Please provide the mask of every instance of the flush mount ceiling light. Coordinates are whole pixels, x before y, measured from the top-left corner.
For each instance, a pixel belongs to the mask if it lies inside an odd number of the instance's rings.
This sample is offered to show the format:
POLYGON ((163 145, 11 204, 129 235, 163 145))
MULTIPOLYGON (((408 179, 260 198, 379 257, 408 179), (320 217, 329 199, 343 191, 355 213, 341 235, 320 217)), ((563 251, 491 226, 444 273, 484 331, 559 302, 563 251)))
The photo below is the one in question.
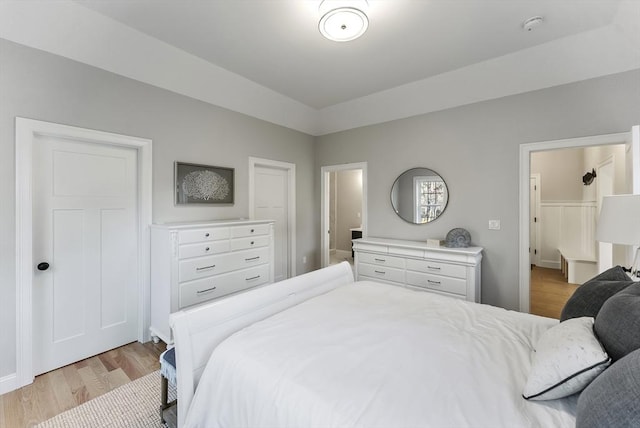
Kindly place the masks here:
POLYGON ((366 0, 323 0, 319 8, 321 16, 319 24, 319 32, 326 38, 333 41, 344 42, 354 40, 363 35, 368 27, 368 18, 365 12, 367 8, 368 4, 366 0))
POLYGON ((523 24, 523 29, 527 31, 532 31, 540 25, 543 21, 543 17, 541 16, 535 16, 526 20, 523 24))

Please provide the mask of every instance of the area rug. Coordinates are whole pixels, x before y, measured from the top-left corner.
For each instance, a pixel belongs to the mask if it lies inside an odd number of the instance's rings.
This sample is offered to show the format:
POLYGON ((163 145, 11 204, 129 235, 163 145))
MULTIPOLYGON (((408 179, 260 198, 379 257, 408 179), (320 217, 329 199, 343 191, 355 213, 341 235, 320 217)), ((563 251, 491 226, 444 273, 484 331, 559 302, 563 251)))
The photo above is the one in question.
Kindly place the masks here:
POLYGON ((124 428, 151 428, 162 427, 159 414, 160 394, 160 375, 157 371, 115 389, 56 416, 36 426, 36 428, 124 428))

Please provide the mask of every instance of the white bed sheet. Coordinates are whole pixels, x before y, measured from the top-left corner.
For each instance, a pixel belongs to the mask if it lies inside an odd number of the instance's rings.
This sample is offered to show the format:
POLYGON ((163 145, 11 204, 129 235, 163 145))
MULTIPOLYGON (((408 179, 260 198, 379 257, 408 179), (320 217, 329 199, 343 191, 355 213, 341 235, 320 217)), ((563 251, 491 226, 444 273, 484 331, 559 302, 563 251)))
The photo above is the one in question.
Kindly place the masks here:
POLYGON ((555 324, 554 320, 373 282, 360 282, 339 288, 284 311, 234 334, 214 351, 199 384, 186 421, 187 428, 277 427, 574 427, 576 397, 546 402, 527 402, 521 395, 531 363, 532 348, 543 332, 555 324))

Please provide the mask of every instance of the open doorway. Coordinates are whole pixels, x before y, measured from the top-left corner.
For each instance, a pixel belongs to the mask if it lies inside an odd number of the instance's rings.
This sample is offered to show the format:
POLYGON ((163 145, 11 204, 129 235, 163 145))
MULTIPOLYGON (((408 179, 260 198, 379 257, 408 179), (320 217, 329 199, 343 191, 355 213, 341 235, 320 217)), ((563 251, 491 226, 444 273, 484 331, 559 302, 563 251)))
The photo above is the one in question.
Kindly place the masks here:
MULTIPOLYGON (((631 132, 520 145, 520 311, 534 313, 533 290, 536 268, 550 269, 556 282, 579 284, 604 268, 598 265, 599 252, 595 240, 595 226, 597 222, 599 200, 607 194, 640 193, 640 138, 637 125, 631 132), (563 184, 553 174, 570 171, 572 163, 565 159, 560 166, 548 165, 536 166, 537 156, 555 158, 570 154, 569 150, 577 150, 574 154, 572 177, 578 175, 573 180, 571 194, 564 193, 563 184), (531 208, 532 199, 531 190, 532 176, 535 172, 541 176, 538 190, 541 202, 539 207, 531 208), (536 240, 532 239, 531 220, 532 213, 538 213, 536 240), (582 178, 588 172, 595 173, 596 177, 592 185, 583 185, 582 178), (529 246, 533 243, 535 247, 531 251, 538 251, 537 257, 531 257, 529 246), (599 188, 597 178, 602 167, 603 179, 599 188)), ((612 262, 626 265, 629 253, 627 248, 614 246, 610 251, 612 262)), ((564 304, 555 303, 558 314, 564 304)), ((564 302, 573 290, 567 289, 565 293, 564 302)))
POLYGON ((351 241, 355 238, 366 236, 366 163, 348 164, 328 166, 322 168, 322 224, 321 228, 322 240, 321 263, 322 267, 345 261, 353 264, 353 255, 351 241))
MULTIPOLYGON (((627 187, 625 180, 625 144, 613 144, 604 146, 582 147, 533 152, 530 156, 531 181, 535 182, 530 188, 530 241, 532 261, 530 296, 531 313, 558 319, 562 308, 578 286, 612 265, 614 259, 611 244, 597 246, 595 235, 596 221, 603 196, 626 193, 627 187)), ((616 262, 624 265, 624 259, 618 258, 616 262)))

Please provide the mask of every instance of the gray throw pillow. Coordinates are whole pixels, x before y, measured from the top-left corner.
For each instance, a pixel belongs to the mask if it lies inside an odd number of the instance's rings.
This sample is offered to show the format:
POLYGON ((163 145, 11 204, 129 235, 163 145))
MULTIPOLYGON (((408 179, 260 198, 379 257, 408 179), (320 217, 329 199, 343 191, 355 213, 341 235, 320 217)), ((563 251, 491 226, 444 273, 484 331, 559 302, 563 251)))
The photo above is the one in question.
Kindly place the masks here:
POLYGON ((596 317, 599 311, 606 300, 620 291, 634 283, 627 275, 621 266, 616 266, 598 275, 581 285, 567 301, 562 311, 560 319, 561 322, 571 318, 588 317, 596 317))
POLYGON ((594 329, 598 338, 613 361, 615 361, 640 348, 640 283, 634 283, 607 300, 603 305, 595 320, 594 329))
POLYGON ((583 390, 579 398, 577 408, 576 428, 636 428, 640 426, 640 350, 636 350, 618 361, 608 368, 583 390))

